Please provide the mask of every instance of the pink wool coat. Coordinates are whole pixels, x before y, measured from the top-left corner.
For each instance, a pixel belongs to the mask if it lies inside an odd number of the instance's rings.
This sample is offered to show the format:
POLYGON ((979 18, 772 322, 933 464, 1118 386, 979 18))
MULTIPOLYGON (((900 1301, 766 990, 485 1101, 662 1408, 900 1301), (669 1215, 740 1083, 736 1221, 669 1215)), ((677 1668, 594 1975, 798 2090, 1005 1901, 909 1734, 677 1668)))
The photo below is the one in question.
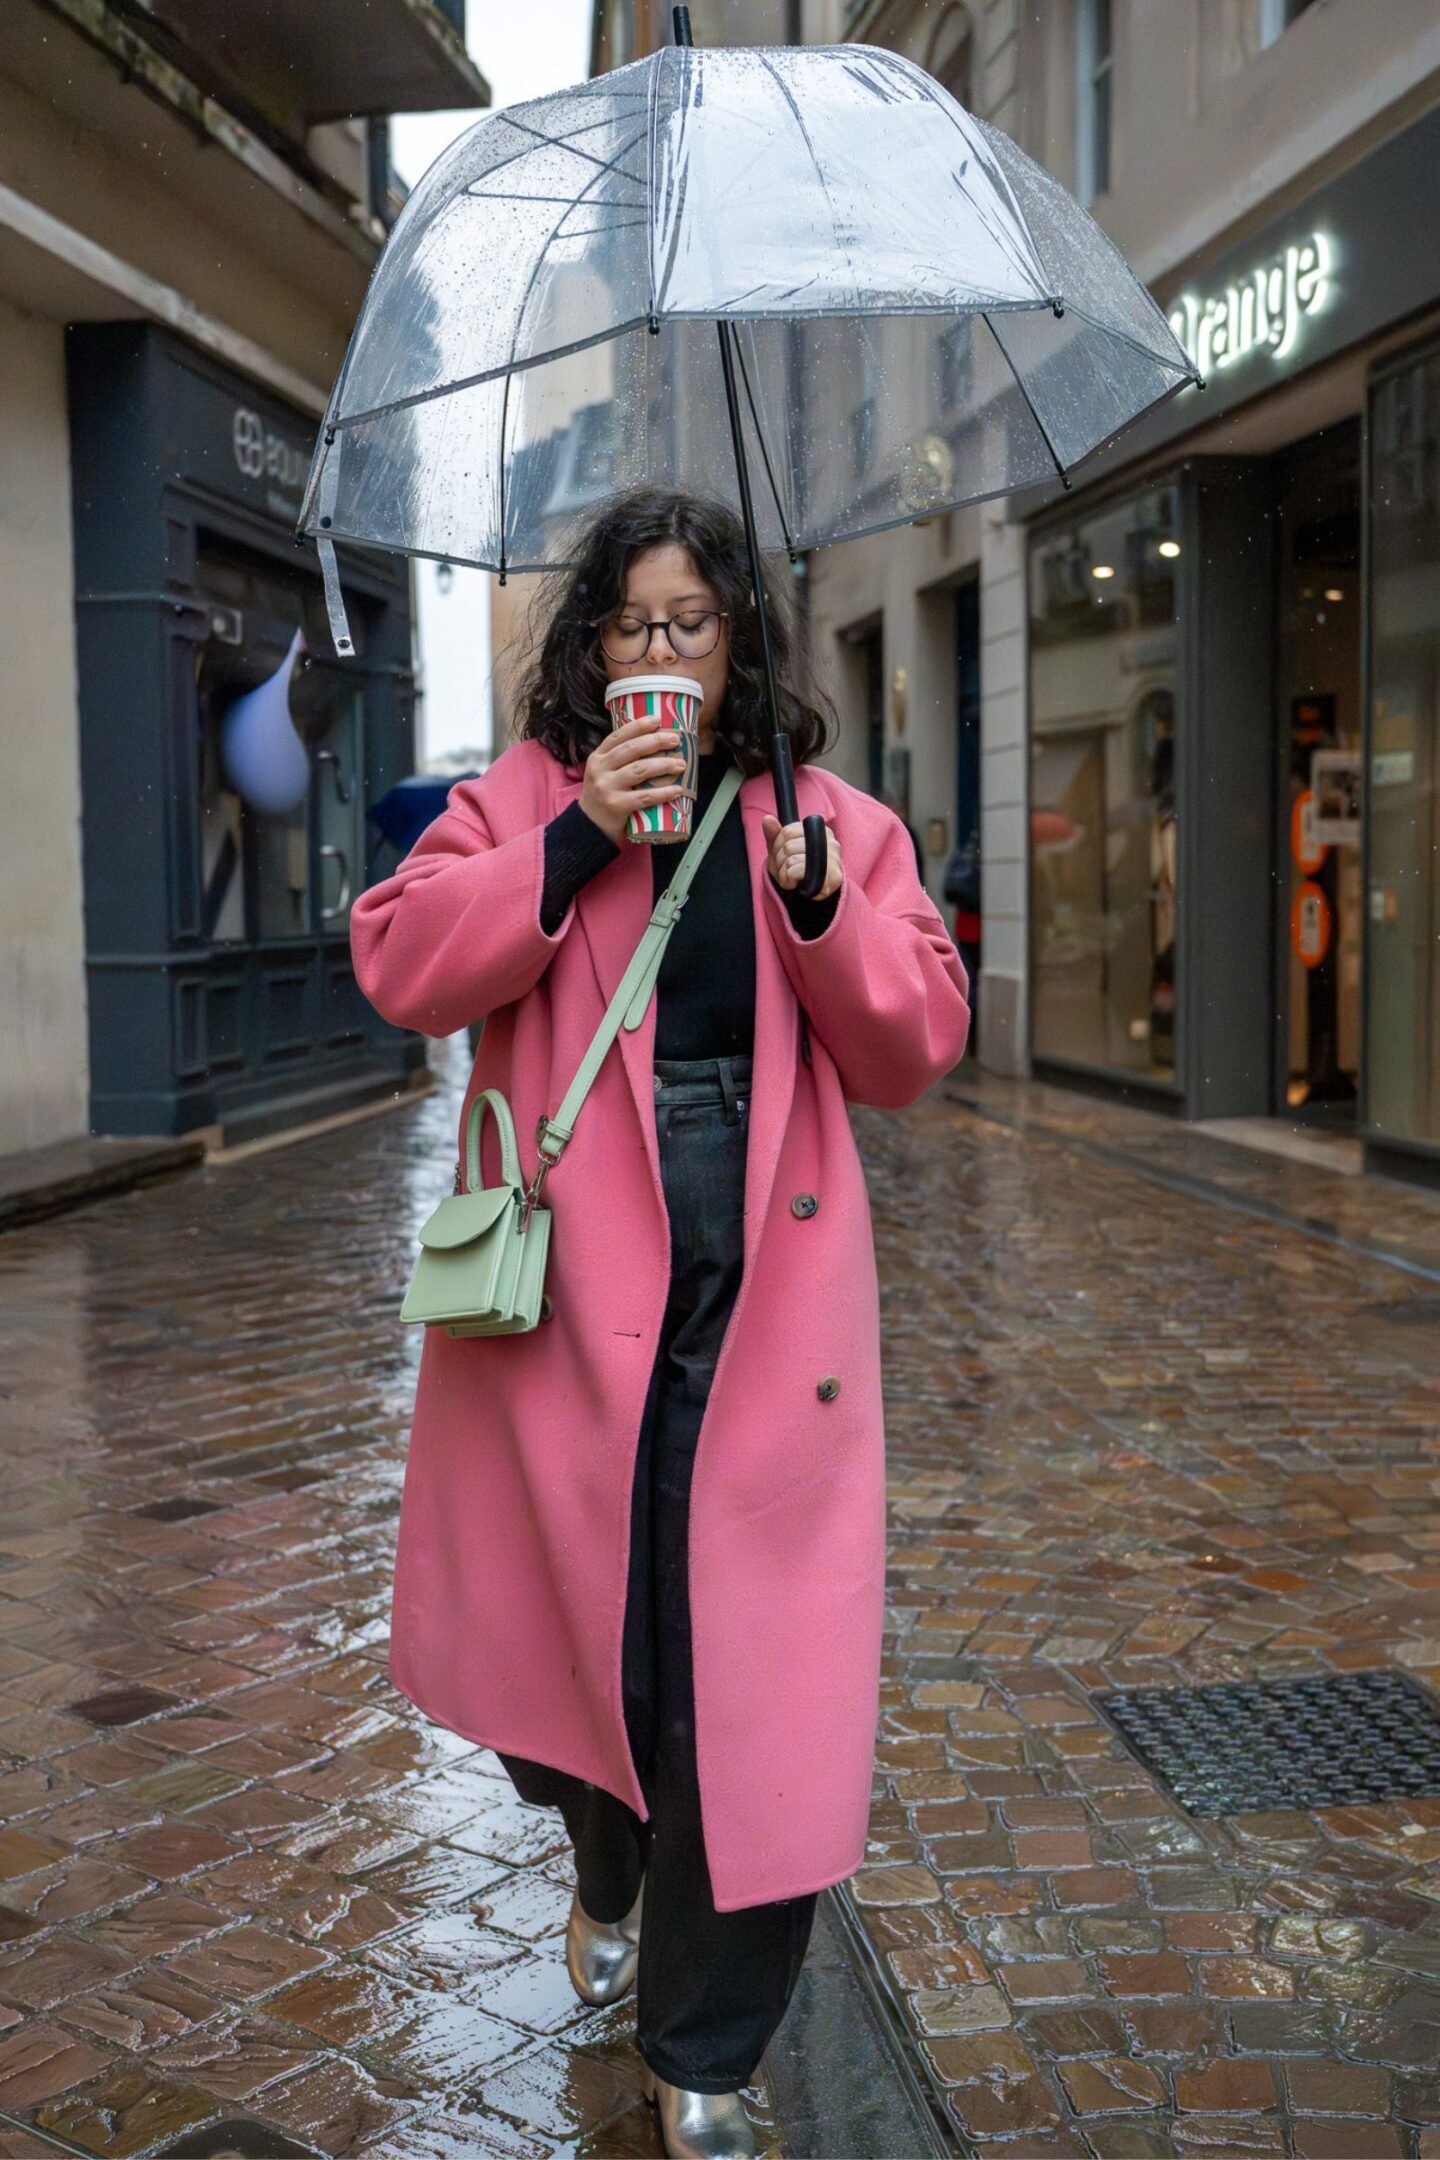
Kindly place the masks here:
MULTIPOLYGON (((815 941, 800 938, 769 875, 761 818, 775 806, 770 775, 748 778, 739 794, 753 893, 757 983, 741 1285, 704 1413, 691 1496, 690 1579, 699 1785, 714 1904, 723 1911, 796 1896, 845 1880, 863 1859, 877 1717, 885 1552, 884 1449, 876 1272, 867 1191, 845 1103, 906 1107, 960 1060, 969 1028, 967 973, 916 873, 912 840, 894 813, 822 768, 796 773, 800 815, 820 810, 841 842, 845 880, 833 920, 815 941), (808 1011, 814 1063, 800 1056, 800 1006, 808 1011), (791 1209, 800 1193, 819 1200, 809 1216, 791 1209)), ((554 1316, 526 1335, 461 1341, 431 1331, 424 1346, 399 1529, 391 1651, 394 1683, 432 1719, 485 1746, 567 1770, 646 1814, 622 1715, 621 1658, 633 1462, 669 1284, 669 1228, 655 1137, 653 997, 644 1026, 612 1047, 544 1194, 553 1216, 548 1282, 554 1316)), ((497 1085, 510 1099, 527 1176, 537 1118, 557 1107, 643 932, 653 903, 650 850, 633 844, 583 888, 552 937, 540 928, 544 826, 582 787, 540 743, 511 744, 478 781, 462 783, 395 875, 360 896, 351 917, 355 968, 365 994, 390 1021, 438 1038, 487 1016, 469 1091, 497 1085)), ((500 1175, 493 1123, 484 1125, 484 1181, 500 1175)))

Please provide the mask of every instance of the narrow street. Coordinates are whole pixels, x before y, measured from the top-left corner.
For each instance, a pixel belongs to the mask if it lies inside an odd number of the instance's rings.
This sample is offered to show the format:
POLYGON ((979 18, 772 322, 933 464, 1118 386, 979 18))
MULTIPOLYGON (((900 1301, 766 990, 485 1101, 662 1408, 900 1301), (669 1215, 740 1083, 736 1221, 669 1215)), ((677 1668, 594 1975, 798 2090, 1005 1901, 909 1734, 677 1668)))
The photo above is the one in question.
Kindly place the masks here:
MULTIPOLYGON (((964 1069, 904 1116, 857 1110, 881 1255, 893 1527, 891 1612, 870 1858, 841 1903, 900 2062, 934 2109, 933 2150, 1088 2156, 1263 2154, 1440 2159, 1440 1786, 1412 1800, 1192 1818, 1132 1755, 1092 1699, 1110 1690, 1389 1671, 1440 1682, 1440 1198, 1241 1151, 1132 1114, 964 1069)), ((589 2013, 574 2000, 559 1953, 571 1882, 559 1816, 519 1805, 493 1756, 426 1725, 387 1685, 388 1577, 417 1344, 395 1323, 415 1226, 448 1183, 457 1066, 426 1101, 307 1141, 192 1172, 0 1238, 0 1425, 8 1471, 0 1566, 0 2155, 374 2154, 392 2160, 638 2156, 659 2150, 622 2007, 589 2013)), ((774 2152, 786 2150, 785 2079, 750 2095, 774 2152)))

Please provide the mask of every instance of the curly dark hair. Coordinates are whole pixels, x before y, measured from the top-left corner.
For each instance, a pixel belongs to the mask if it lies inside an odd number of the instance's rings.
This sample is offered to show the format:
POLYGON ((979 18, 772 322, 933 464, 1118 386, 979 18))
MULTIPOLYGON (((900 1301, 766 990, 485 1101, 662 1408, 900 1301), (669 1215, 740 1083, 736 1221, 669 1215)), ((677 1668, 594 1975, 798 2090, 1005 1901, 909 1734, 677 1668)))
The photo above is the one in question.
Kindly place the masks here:
MULTIPOLYGON (((623 603, 628 570, 637 555, 673 544, 685 549, 699 575, 714 587, 729 618, 729 675, 721 734, 747 776, 770 769, 761 633, 753 605, 748 552, 740 516, 721 500, 672 488, 644 485, 608 497, 580 531, 577 559, 547 576, 530 609, 531 661, 517 688, 515 734, 540 740, 566 767, 578 770, 610 729, 603 698, 607 680, 595 622, 623 603)), ((782 716, 796 767, 829 748, 838 722, 829 699, 803 697, 790 680, 795 640, 789 612, 767 570, 764 580, 782 716)))

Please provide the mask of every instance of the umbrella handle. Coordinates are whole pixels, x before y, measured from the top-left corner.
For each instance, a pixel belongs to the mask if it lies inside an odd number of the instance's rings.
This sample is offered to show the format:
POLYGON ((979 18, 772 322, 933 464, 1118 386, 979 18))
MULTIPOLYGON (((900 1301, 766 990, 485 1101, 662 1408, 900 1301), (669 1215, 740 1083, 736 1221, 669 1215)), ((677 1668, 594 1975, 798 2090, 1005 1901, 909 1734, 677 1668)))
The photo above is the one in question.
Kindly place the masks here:
MULTIPOLYGON (((795 824, 799 819, 789 736, 778 727, 772 735, 771 758, 778 817, 782 825, 795 824)), ((806 848, 805 869, 796 891, 803 897, 812 898, 818 895, 828 870, 828 840, 824 816, 814 812, 803 819, 806 848)))

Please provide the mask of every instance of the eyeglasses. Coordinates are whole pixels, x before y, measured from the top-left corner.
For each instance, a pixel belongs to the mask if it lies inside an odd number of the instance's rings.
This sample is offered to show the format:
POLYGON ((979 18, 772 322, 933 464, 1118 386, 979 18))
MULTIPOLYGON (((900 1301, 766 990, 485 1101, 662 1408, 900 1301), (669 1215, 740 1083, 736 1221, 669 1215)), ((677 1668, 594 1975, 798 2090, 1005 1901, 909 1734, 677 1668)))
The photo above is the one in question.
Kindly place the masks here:
POLYGON ((597 624, 603 651, 617 663, 631 663, 646 656, 654 629, 664 630, 667 642, 679 658, 698 660, 713 652, 718 644, 721 624, 729 619, 726 611, 688 611, 673 618, 650 621, 626 613, 601 619, 597 624))

